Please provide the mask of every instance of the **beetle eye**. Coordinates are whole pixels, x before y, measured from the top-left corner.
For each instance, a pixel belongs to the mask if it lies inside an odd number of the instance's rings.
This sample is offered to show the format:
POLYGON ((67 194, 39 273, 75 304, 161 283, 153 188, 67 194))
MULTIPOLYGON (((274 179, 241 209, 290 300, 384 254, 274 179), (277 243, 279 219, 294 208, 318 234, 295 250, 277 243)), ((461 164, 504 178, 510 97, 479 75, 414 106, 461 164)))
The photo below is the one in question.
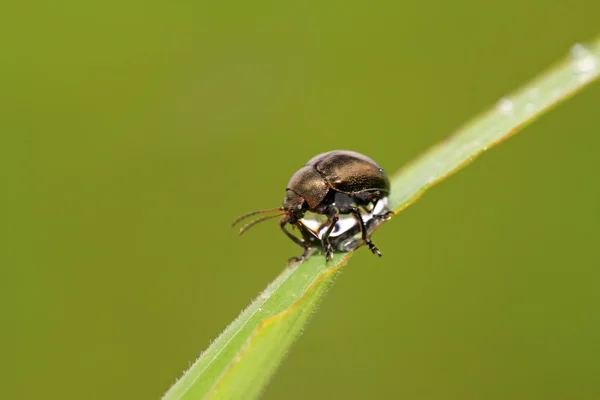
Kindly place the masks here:
POLYGON ((302 204, 297 204, 294 208, 294 214, 297 218, 301 219, 302 218, 304 213, 303 214, 303 209, 302 204))

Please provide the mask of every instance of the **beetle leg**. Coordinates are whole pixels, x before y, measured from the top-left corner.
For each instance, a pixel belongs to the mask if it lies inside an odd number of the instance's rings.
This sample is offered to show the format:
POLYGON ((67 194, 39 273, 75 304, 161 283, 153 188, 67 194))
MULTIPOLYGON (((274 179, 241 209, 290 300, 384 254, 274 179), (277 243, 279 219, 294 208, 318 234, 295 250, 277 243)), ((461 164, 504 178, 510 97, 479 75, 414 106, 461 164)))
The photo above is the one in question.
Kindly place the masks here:
POLYGON ((307 257, 308 257, 312 249, 308 246, 304 248, 304 252, 299 256, 290 257, 288 261, 288 266, 289 266, 294 263, 300 263, 307 257))
POLYGON ((280 226, 284 233, 293 241, 297 244, 302 247, 306 247, 306 243, 287 230, 285 226, 288 222, 286 218, 285 217, 280 220, 280 226))
POLYGON ((378 191, 367 192, 363 192, 355 194, 354 197, 359 200, 361 204, 367 205, 368 203, 372 203, 373 208, 375 207, 381 196, 381 192, 377 190, 378 191))
POLYGON ((329 261, 333 255, 333 249, 331 244, 329 240, 329 237, 339 219, 339 215, 333 207, 329 209, 329 218, 327 222, 329 226, 327 230, 323 235, 321 239, 323 248, 326 254, 326 261, 329 261))
POLYGON ((287 230, 285 226, 288 222, 285 217, 280 220, 280 226, 284 233, 293 241, 300 246, 304 248, 304 252, 299 256, 291 257, 288 262, 288 265, 295 262, 301 262, 310 254, 311 248, 307 241, 302 240, 297 237, 287 230))
POLYGON ((367 245, 373 253, 381 257, 382 255, 378 248, 376 246, 371 240, 368 234, 367 229, 361 215, 360 210, 356 207, 351 207, 351 212, 358 220, 360 224, 361 228, 362 238, 367 245))
POLYGON ((389 211, 385 213, 380 215, 373 215, 373 217, 378 219, 381 220, 387 221, 388 220, 393 216, 395 215, 394 211, 389 211))

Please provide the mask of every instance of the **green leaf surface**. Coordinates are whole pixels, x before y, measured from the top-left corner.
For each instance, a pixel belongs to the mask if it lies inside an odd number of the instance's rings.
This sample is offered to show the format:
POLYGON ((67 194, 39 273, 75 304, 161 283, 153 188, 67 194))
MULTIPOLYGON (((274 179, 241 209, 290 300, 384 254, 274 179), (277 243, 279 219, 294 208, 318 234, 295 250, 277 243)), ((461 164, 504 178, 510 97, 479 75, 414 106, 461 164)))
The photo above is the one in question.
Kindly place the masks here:
MULTIPOLYGON (((322 254, 315 253, 301 264, 286 268, 247 309, 240 314, 194 363, 164 396, 164 400, 187 399, 253 399, 259 396, 332 283, 336 273, 346 263, 352 253, 338 254, 327 264, 322 254)), ((569 57, 516 92, 500 100, 496 105, 407 165, 391 178, 392 188, 390 206, 398 212, 411 204, 427 189, 461 168, 484 151, 519 131, 522 127, 558 103, 594 81, 600 74, 600 39, 596 39, 590 46, 574 45, 569 57)))

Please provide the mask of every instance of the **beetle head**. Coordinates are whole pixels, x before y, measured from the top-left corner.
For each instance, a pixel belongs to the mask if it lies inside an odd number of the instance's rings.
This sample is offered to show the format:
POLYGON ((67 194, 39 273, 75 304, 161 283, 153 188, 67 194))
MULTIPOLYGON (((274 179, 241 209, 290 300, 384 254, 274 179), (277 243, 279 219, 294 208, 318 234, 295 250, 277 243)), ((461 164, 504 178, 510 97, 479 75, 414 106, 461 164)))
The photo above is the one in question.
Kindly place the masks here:
POLYGON ((304 214, 306 210, 307 206, 305 199, 293 191, 289 189, 286 192, 286 196, 283 202, 283 209, 285 212, 287 220, 292 224, 296 223, 299 219, 303 218, 304 214))

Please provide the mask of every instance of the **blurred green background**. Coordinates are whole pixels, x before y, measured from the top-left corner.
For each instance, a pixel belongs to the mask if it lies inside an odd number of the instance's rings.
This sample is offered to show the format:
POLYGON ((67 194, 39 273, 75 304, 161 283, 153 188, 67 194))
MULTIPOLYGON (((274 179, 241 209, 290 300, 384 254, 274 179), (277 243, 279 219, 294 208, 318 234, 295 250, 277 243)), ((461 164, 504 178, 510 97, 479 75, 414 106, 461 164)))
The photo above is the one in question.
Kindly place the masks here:
MULTIPOLYGON (((264 224, 240 239, 228 223, 242 212, 280 205, 288 178, 314 154, 340 147, 364 152, 392 172, 568 53, 570 46, 600 33, 598 1, 507 0, 497 4, 468 0, 423 2, 155 2, 135 1, 91 3, 71 1, 4 4, 0 19, 0 155, 1 370, 1 399, 157 399, 300 249, 282 235, 275 222, 264 224)), ((264 399, 508 399, 595 399, 600 397, 600 270, 598 178, 598 85, 592 86, 430 192, 374 235, 385 257, 378 259, 362 249, 356 253, 266 392, 264 399)))

